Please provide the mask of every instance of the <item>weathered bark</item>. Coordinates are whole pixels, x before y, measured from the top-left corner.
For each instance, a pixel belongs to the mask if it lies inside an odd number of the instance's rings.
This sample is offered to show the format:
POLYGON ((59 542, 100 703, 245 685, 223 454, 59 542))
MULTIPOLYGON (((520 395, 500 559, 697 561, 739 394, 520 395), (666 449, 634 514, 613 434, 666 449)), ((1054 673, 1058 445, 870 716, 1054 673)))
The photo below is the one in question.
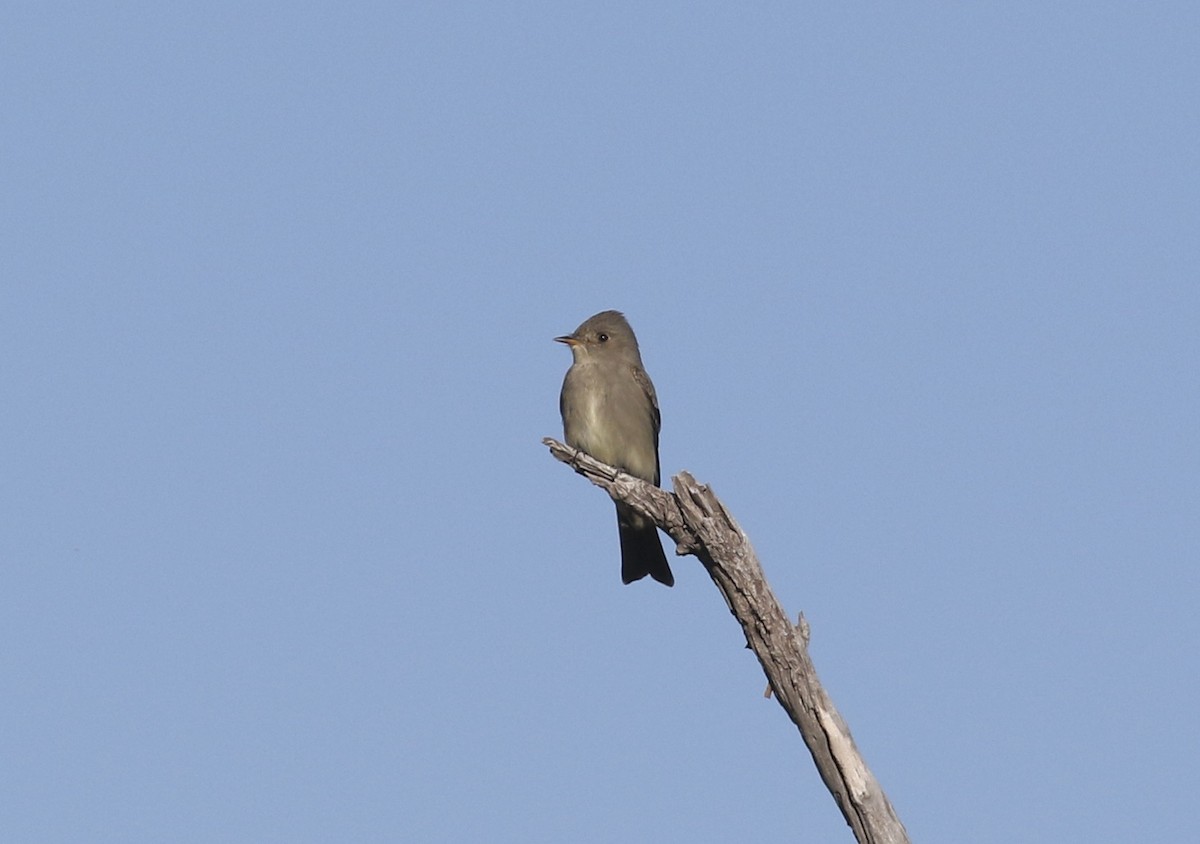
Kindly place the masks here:
POLYGON ((801 616, 799 627, 791 623, 774 595, 746 535, 710 489, 684 471, 673 478, 674 494, 619 471, 549 437, 543 440, 555 458, 566 463, 621 502, 627 503, 649 518, 677 542, 677 553, 697 556, 724 597, 729 608, 741 625, 749 646, 757 656, 775 696, 799 730, 820 775, 860 844, 905 844, 909 841, 905 828, 856 747, 850 731, 820 683, 807 650, 808 624, 801 616))

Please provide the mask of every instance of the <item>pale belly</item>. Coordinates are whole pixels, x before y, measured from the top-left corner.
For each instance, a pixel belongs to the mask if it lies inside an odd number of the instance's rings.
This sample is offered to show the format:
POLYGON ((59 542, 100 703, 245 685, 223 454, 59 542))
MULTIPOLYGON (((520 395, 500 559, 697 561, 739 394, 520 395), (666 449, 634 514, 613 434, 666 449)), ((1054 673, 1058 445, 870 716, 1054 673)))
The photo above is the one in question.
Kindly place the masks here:
POLYGON ((653 418, 649 413, 650 406, 644 402, 638 386, 631 382, 628 386, 630 395, 614 396, 611 392, 598 390, 576 391, 570 406, 564 409, 564 434, 569 444, 582 450, 599 460, 643 479, 657 482, 658 462, 653 418))

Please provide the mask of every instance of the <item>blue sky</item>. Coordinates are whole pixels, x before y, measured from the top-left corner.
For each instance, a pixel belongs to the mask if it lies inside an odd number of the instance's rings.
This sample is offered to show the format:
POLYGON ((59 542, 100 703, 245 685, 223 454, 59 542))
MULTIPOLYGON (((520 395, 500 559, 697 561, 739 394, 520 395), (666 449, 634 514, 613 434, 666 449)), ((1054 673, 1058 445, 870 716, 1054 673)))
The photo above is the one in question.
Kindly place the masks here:
POLYGON ((678 586, 621 585, 613 508, 601 493, 548 457, 539 439, 560 433, 556 398, 570 355, 550 340, 606 307, 628 314, 661 399, 663 476, 687 469, 714 488, 748 531, 783 605, 810 618, 815 664, 915 841, 946 842, 1183 840, 1191 831, 1197 767, 1200 348, 1200 8, 1188 3, 829 4, 215 3, 209 5, 16 3, 0 28, 3 128, 0 134, 0 420, 2 715, 0 830, 6 840, 50 842, 589 841, 851 840, 717 592, 693 558, 673 560, 678 586))

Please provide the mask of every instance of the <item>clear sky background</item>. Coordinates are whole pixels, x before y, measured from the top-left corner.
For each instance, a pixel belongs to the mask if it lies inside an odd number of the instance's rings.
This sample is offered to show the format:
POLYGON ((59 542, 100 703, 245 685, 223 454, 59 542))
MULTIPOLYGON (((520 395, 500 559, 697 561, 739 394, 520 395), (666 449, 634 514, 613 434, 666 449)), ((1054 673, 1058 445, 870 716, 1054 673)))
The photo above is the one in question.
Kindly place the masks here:
POLYGON ((621 584, 615 519, 608 498, 547 455, 540 438, 561 433, 556 397, 571 355, 550 340, 603 308, 626 311, 661 399, 663 476, 687 469, 715 489, 746 529, 785 608, 808 615, 816 667, 913 838, 924 842, 1184 841, 1195 831, 1200 575, 1200 4, 1179 3, 829 4, 606 3, 239 3, 10 3, 0 25, 0 566, 0 839, 17 842, 851 841, 851 836, 715 589, 694 558, 673 559, 679 585, 621 584))

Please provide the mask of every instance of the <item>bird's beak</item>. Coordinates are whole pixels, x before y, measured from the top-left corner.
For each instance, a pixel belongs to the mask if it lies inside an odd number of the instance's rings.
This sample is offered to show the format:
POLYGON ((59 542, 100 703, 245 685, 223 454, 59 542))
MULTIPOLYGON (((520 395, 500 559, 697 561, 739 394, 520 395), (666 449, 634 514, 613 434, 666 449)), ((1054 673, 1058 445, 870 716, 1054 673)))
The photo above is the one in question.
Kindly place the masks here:
POLYGON ((555 342, 563 343, 573 348, 581 344, 579 340, 571 334, 554 338, 555 342))

